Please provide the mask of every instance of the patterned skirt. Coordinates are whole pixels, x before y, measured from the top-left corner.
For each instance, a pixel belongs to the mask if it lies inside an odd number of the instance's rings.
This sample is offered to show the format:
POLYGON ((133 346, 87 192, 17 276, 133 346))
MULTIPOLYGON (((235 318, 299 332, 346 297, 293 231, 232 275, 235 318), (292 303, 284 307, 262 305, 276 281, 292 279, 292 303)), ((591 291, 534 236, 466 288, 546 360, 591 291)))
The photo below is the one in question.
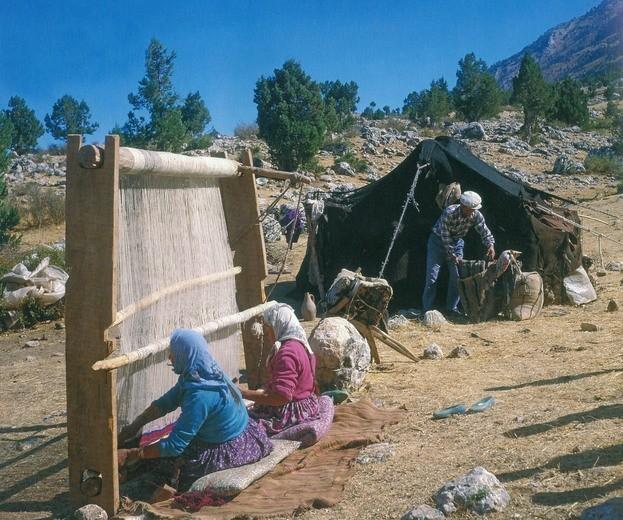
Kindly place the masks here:
POLYGON ((177 458, 162 458, 145 461, 151 463, 150 471, 160 476, 162 481, 171 484, 179 491, 186 491, 194 481, 209 473, 253 463, 263 458, 272 452, 273 446, 265 431, 250 417, 248 425, 240 435, 229 441, 217 444, 206 442, 196 438, 189 445, 181 456, 177 458))
POLYGON ((265 430, 268 436, 272 436, 294 426, 319 419, 319 401, 317 395, 313 394, 308 397, 301 400, 291 401, 282 406, 255 405, 249 412, 249 415, 257 421, 265 430))

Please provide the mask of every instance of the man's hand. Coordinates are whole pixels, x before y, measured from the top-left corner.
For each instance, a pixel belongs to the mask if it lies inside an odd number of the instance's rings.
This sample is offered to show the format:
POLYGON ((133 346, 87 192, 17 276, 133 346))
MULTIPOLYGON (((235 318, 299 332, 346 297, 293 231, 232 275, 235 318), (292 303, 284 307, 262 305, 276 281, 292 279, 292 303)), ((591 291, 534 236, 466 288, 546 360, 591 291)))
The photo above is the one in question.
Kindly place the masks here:
POLYGON ((463 260, 462 257, 452 254, 450 258, 451 258, 452 264, 453 262, 456 266, 457 265, 461 264, 463 260))
POLYGON ((495 250, 493 245, 490 245, 487 250, 487 251, 486 255, 489 260, 494 260, 495 258, 495 250))

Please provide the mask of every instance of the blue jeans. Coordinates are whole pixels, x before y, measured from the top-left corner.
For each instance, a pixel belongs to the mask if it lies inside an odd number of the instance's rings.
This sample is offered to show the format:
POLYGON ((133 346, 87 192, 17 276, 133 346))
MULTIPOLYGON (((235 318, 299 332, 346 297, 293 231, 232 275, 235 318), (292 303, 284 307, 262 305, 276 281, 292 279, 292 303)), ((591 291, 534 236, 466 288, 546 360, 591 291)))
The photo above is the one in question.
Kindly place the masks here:
MULTIPOLYGON (((449 272, 446 302, 446 309, 449 311, 457 311, 457 307, 459 302, 458 283, 458 267, 448 258, 446 250, 440 237, 431 231, 427 244, 426 269, 426 275, 425 286, 422 298, 422 302, 424 311, 432 310, 435 302, 437 290, 437 284, 441 267, 444 262, 447 264, 449 272)), ((455 246, 454 252, 457 257, 462 258, 463 254, 464 243, 463 239, 458 239, 455 246)))

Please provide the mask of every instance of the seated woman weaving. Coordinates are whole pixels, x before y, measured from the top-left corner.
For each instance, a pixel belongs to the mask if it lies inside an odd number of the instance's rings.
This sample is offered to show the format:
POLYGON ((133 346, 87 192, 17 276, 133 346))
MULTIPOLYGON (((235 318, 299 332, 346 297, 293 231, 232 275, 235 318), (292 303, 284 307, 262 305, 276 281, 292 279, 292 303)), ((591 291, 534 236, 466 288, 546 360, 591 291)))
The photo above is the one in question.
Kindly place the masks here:
POLYGON ((169 357, 173 366, 173 371, 180 376, 175 386, 154 402, 133 422, 122 430, 119 437, 120 445, 137 435, 144 425, 181 407, 181 413, 170 434, 153 444, 140 448, 118 450, 119 467, 138 460, 150 459, 150 470, 156 474, 165 475, 178 490, 184 491, 198 478, 215 471, 253 463, 272 452, 272 443, 254 420, 250 419, 239 391, 208 352, 208 346, 203 336, 191 330, 177 329, 171 336, 169 357), (179 472, 179 479, 173 474, 179 472))
POLYGON ((242 390, 243 397, 255 402, 250 411, 251 417, 256 418, 270 437, 296 425, 317 420, 319 416, 319 400, 316 394, 315 375, 316 359, 308 343, 306 335, 291 307, 285 304, 279 304, 268 309, 263 316, 264 340, 273 345, 267 361, 269 379, 264 388, 257 390, 242 390))

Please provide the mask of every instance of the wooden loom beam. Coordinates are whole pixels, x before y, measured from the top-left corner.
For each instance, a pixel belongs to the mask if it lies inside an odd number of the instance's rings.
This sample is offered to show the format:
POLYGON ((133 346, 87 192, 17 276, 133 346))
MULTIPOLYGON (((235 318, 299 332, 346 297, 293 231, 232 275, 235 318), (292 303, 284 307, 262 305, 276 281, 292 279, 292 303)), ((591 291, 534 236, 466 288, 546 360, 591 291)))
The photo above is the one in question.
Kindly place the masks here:
POLYGON ((110 515, 115 514, 119 501, 117 470, 116 377, 114 373, 93 371, 84 369, 111 352, 114 345, 105 339, 104 331, 116 317, 116 274, 119 165, 118 161, 119 137, 106 136, 105 165, 99 170, 83 169, 79 163, 79 154, 82 138, 78 135, 69 135, 68 140, 66 218, 66 255, 71 274, 67 284, 66 297, 66 374, 69 483, 71 502, 77 507, 91 502, 103 507, 110 515), (81 489, 82 478, 89 469, 94 477, 81 489), (101 492, 94 494, 101 481, 101 492))
MULTIPOLYGON (((252 175, 278 180, 289 180, 295 183, 311 184, 311 179, 300 173, 254 167, 250 164, 242 164, 224 157, 189 156, 167 152, 142 150, 128 147, 121 147, 119 153, 119 166, 121 174, 130 175, 148 175, 199 178, 211 177, 218 178, 252 175)), ((86 169, 94 169, 101 168, 104 163, 104 152, 102 147, 97 145, 83 145, 79 151, 79 164, 86 169)))
MULTIPOLYGON (((247 309, 263 303, 265 298, 265 280, 267 276, 266 256, 263 232, 260 220, 260 213, 257 201, 257 193, 254 173, 248 173, 237 179, 221 179, 220 184, 223 206, 230 240, 239 236, 238 242, 230 244, 234 254, 234 264, 242 268, 242 274, 236 277, 236 298, 239 309, 247 309)), ((262 352, 262 339, 253 334, 250 327, 246 326, 242 331, 246 371, 249 388, 258 388, 266 378, 265 363, 267 352, 262 352)), ((251 167, 253 163, 250 150, 245 150, 243 157, 243 165, 251 167)))

